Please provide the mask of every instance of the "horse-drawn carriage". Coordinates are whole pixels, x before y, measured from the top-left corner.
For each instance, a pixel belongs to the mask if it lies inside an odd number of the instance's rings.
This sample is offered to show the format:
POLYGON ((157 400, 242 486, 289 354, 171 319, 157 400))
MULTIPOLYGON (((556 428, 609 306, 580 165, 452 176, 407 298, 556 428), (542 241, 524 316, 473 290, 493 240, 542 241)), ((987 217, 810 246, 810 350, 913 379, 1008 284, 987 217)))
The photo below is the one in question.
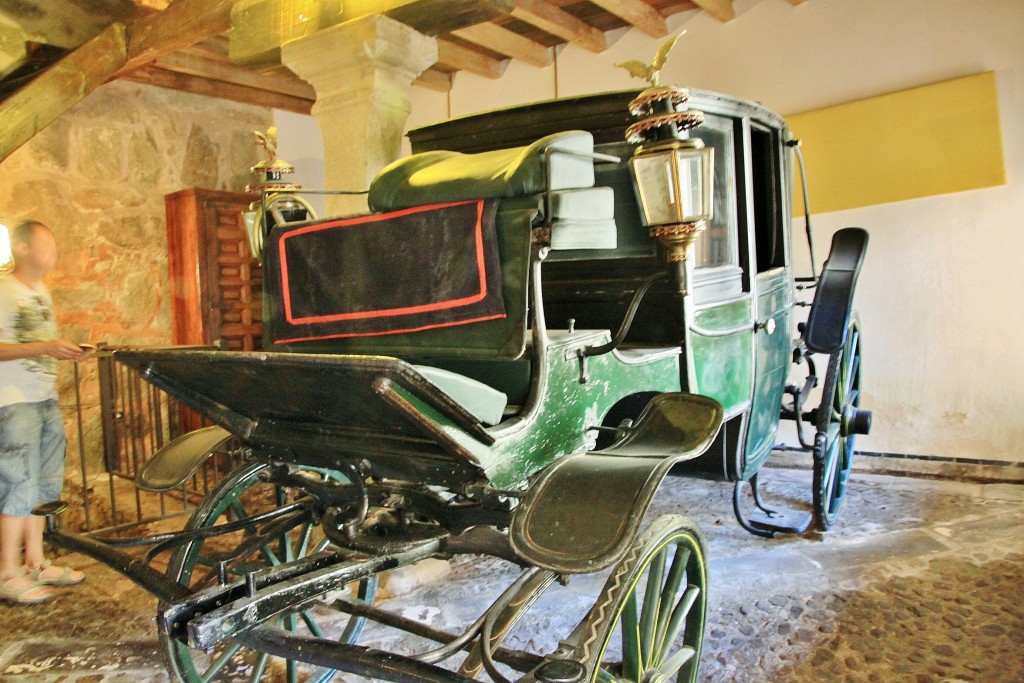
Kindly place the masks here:
POLYGON ((216 424, 170 443, 140 473, 140 486, 163 491, 179 484, 228 437, 245 462, 199 505, 184 531, 136 539, 63 533, 54 524, 59 505, 47 506, 49 542, 101 559, 159 597, 158 626, 171 671, 183 681, 261 680, 273 670, 290 680, 330 680, 338 671, 393 681, 535 680, 546 682, 696 680, 707 601, 706 547, 699 531, 684 517, 666 516, 641 529, 650 500, 668 473, 711 472, 736 483, 736 514, 747 529, 762 534, 805 529, 810 521, 765 510, 757 517, 742 513, 739 490, 756 476, 774 444, 784 396, 786 418, 814 421, 814 511, 820 529, 832 524, 844 494, 855 433, 866 431, 870 415, 859 409, 859 328, 849 308, 866 236, 854 228, 836 237, 801 338, 793 343, 795 288, 790 257, 790 137, 782 119, 754 104, 704 92, 691 97, 704 125, 677 88, 548 102, 451 121, 411 133, 415 154, 384 169, 369 188, 370 215, 290 222, 272 205, 288 193, 267 197, 264 238, 266 352, 184 350, 118 351, 115 357, 216 424), (493 556, 521 566, 523 572, 464 633, 448 634, 373 605, 377 575, 430 557, 493 556), (608 573, 602 589, 571 632, 553 634, 547 648, 508 648, 507 637, 545 591, 573 574, 608 573), (381 652, 358 644, 367 620, 439 643, 416 653, 381 652), (815 352, 829 356, 821 405, 807 410, 815 352), (786 385, 792 359, 808 363, 810 377, 800 388, 786 385), (166 571, 152 562, 170 555, 166 571), (150 547, 142 559, 130 547, 150 547))

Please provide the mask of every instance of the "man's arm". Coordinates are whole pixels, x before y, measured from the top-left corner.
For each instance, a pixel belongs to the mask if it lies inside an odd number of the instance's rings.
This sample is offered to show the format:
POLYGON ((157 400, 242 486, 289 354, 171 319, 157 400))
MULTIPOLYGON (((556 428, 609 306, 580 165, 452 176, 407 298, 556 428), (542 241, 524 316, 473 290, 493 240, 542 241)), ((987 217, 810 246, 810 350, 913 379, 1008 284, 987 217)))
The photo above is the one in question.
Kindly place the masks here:
POLYGON ((9 361, 36 356, 47 355, 62 360, 79 360, 88 355, 88 351, 83 351, 79 346, 63 339, 50 340, 20 343, 0 343, 0 361, 9 361))

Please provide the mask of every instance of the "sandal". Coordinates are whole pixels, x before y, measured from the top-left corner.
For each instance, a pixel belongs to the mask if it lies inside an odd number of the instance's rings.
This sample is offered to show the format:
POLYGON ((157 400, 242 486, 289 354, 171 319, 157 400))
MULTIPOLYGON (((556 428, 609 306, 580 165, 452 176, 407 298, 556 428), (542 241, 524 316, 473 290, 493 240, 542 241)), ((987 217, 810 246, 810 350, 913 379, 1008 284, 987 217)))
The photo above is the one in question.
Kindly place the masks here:
POLYGON ((74 585, 82 582, 86 578, 83 572, 67 567, 63 567, 52 564, 50 560, 45 560, 39 567, 33 568, 27 568, 28 573, 37 583, 45 585, 74 585))
POLYGON ((37 604, 45 601, 53 597, 53 593, 46 589, 44 585, 37 581, 29 573, 21 573, 0 581, 0 599, 17 604, 37 604))

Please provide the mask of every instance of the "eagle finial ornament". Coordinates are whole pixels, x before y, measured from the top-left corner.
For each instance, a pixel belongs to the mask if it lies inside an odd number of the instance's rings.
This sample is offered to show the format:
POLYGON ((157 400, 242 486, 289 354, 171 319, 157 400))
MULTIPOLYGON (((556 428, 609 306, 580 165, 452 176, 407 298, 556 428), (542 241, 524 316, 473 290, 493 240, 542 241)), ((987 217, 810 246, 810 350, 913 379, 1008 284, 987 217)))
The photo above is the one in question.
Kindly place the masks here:
POLYGON ((669 54, 676 42, 687 30, 683 30, 668 39, 659 47, 651 64, 647 64, 639 60, 629 60, 625 62, 616 63, 612 66, 624 68, 633 76, 645 80, 652 86, 659 86, 660 71, 667 61, 669 54))
POLYGON ((267 165, 272 165, 277 155, 277 128, 272 126, 267 129, 266 133, 258 131, 254 131, 256 143, 264 147, 268 154, 267 165))

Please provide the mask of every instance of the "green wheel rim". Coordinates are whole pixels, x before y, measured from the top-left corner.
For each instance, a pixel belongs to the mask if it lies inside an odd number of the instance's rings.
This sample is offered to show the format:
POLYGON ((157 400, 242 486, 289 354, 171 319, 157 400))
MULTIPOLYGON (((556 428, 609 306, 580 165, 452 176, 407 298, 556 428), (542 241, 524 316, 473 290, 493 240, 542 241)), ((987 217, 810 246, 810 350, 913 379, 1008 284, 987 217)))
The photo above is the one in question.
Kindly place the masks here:
MULTIPOLYGON (((289 683, 325 683, 334 679, 337 672, 329 669, 302 667, 293 660, 285 660, 250 650, 230 641, 210 653, 194 650, 160 630, 160 639, 169 670, 185 683, 285 681, 289 683)), ((171 558, 167 574, 181 584, 197 588, 215 583, 216 561, 212 558, 227 559, 229 580, 237 579, 247 571, 294 560, 324 549, 329 542, 315 533, 316 522, 309 515, 299 518, 291 528, 244 556, 232 555, 231 544, 236 537, 221 542, 221 547, 207 547, 207 541, 198 541, 181 546, 171 558)), ((260 481, 259 474, 268 466, 264 463, 255 463, 236 470, 202 502, 189 520, 188 529, 212 526, 225 518, 237 520, 285 503, 289 494, 286 490, 260 481), (252 509, 262 503, 263 507, 252 509)), ((280 628, 318 637, 325 637, 321 622, 312 606, 277 616, 272 623, 280 628)), ((342 643, 354 643, 365 623, 365 618, 349 618, 337 640, 342 643)), ((376 576, 352 585, 356 598, 372 604, 376 588, 376 576)), ((317 470, 322 476, 346 480, 339 472, 317 470)))
POLYGON ((848 432, 843 417, 860 405, 860 388, 861 366, 860 324, 856 317, 852 317, 847 328, 846 340, 841 350, 830 357, 821 406, 818 411, 817 433, 814 451, 814 510, 816 527, 822 531, 830 529, 837 521, 845 499, 855 447, 855 434, 848 432))
POLYGON ((577 655, 592 666, 591 682, 629 681, 635 683, 660 683, 671 680, 692 683, 697 680, 705 623, 707 600, 707 571, 705 545, 702 536, 693 523, 679 516, 665 516, 657 520, 635 540, 626 556, 609 578, 588 619, 583 642, 577 649, 577 655))

